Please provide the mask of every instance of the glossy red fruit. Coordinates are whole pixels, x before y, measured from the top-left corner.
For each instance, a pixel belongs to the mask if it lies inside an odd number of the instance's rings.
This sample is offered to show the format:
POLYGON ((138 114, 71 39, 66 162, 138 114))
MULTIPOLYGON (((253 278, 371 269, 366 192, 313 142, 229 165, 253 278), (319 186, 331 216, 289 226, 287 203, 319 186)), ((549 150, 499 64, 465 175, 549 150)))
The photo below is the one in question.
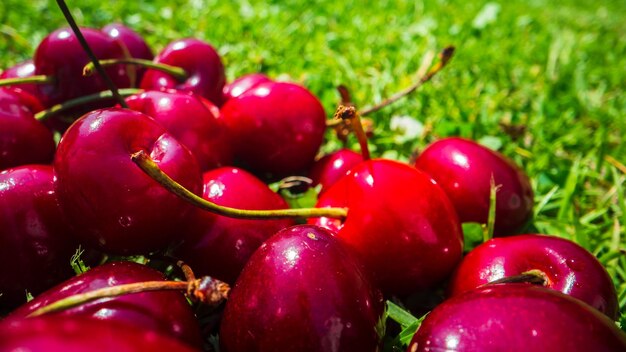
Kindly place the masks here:
MULTIPOLYGON (((54 76, 54 83, 37 85, 39 94, 45 107, 49 107, 77 97, 96 93, 108 89, 103 79, 97 74, 87 77, 83 75, 83 68, 90 60, 73 33, 69 28, 63 28, 55 31, 43 39, 37 48, 34 56, 35 74, 54 76)), ((120 42, 95 29, 87 28, 81 28, 82 33, 96 56, 99 60, 121 58, 125 57, 124 48, 120 42)), ((116 65, 106 69, 111 79, 118 88, 125 88, 130 86, 130 80, 124 65, 116 65)))
POLYGON ((0 170, 21 165, 30 164, 46 164, 51 162, 53 158, 55 150, 55 144, 52 133, 42 124, 34 118, 33 112, 23 103, 20 95, 10 90, 0 89, 0 170))
POLYGON ((451 280, 449 288, 451 296, 458 295, 492 281, 506 277, 515 276, 531 270, 539 270, 547 281, 545 286, 579 299, 592 306, 613 319, 618 319, 618 306, 616 290, 608 273, 599 261, 589 252, 572 241, 551 236, 529 234, 503 238, 491 239, 472 250, 462 261, 451 280))
MULTIPOLYGON (((128 27, 120 23, 112 23, 102 28, 102 32, 103 32, 110 37, 122 42, 128 51, 127 53, 130 57, 148 60, 152 60, 154 57, 152 50, 148 45, 142 36, 128 27)), ((136 82, 139 83, 145 71, 143 68, 136 67, 136 82)))
POLYGON ((155 58, 154 62, 183 68, 189 76, 185 81, 181 82, 167 73, 155 70, 148 69, 145 73, 140 85, 142 89, 151 90, 159 90, 163 88, 168 88, 192 92, 205 98, 221 107, 223 97, 222 90, 225 84, 225 74, 219 53, 209 44, 198 39, 188 38, 174 41, 166 46, 155 58))
POLYGON ((64 221, 53 187, 54 177, 52 167, 47 165, 28 165, 0 172, 0 293, 0 311, 26 302, 26 291, 35 295, 72 276, 70 258, 79 245, 72 239, 69 224, 64 221))
MULTIPOLYGON (((32 59, 29 59, 6 69, 0 73, 0 79, 15 78, 25 78, 34 76, 35 72, 35 67, 32 59)), ((34 99, 38 102, 38 105, 42 105, 37 97, 38 92, 36 84, 20 84, 18 85, 11 86, 12 89, 16 89, 23 92, 27 93, 34 99)), ((35 113, 43 109, 43 106, 37 110, 34 110, 35 113)))
POLYGON ((269 82, 273 81, 270 78, 263 74, 259 73, 250 73, 242 76, 236 79, 232 82, 225 85, 223 89, 224 101, 225 102, 230 99, 237 97, 262 83, 269 82))
POLYGON ((222 108, 222 113, 234 136, 235 156, 249 169, 264 176, 281 177, 291 175, 306 169, 311 165, 322 143, 326 125, 324 109, 318 99, 303 87, 292 83, 276 82, 265 82, 241 95, 228 101, 222 108))
POLYGON ((383 311, 382 297, 369 283, 361 268, 346 249, 329 231, 315 226, 299 225, 282 230, 265 242, 254 254, 240 276, 228 299, 222 321, 220 335, 221 350, 225 352, 249 351, 377 351, 379 343, 378 325, 383 311))
POLYGON ((407 350, 411 352, 426 351, 535 351, 539 352, 568 351, 572 352, 583 351, 626 351, 626 336, 610 319, 581 301, 553 290, 526 284, 503 284, 485 286, 450 299, 436 307, 426 318, 414 336, 407 350))
POLYGON ((126 99, 130 109, 139 111, 153 118, 163 126, 176 138, 191 151, 196 158, 203 172, 218 167, 233 164, 233 154, 230 133, 217 107, 207 100, 197 95, 173 90, 167 91, 149 91, 132 96, 126 99))
POLYGON ((444 138, 430 145, 419 155, 415 163, 416 167, 430 175, 444 190, 452 201, 460 218, 461 222, 470 222, 487 223, 490 199, 490 181, 493 174, 495 182, 499 187, 496 197, 495 225, 494 236, 505 236, 514 234, 522 230, 526 223, 531 219, 533 203, 533 192, 528 177, 516 165, 501 154, 484 147, 473 141, 460 138, 444 138))
MULTIPOLYGON (((115 297, 96 300, 79 306, 58 312, 47 314, 56 316, 69 317, 88 317, 94 320, 111 321, 148 330, 180 340, 198 348, 202 345, 199 326, 191 308, 182 293, 174 291, 154 291, 129 294, 115 297)), ((131 262, 110 262, 94 268, 78 276, 72 278, 37 296, 32 300, 14 311, 7 319, 12 320, 23 319, 36 310, 49 304, 72 295, 89 292, 102 288, 131 283, 150 281, 162 281, 166 279, 163 274, 147 266, 131 262)))
MULTIPOLYGON (((280 230, 293 225, 294 221, 290 219, 266 220, 254 220, 236 219, 218 215, 202 210, 197 210, 195 216, 190 222, 189 238, 177 251, 178 256, 191 266, 197 275, 207 275, 233 284, 254 251, 266 240, 280 230)), ((204 179, 204 186, 203 197, 219 205, 251 210, 262 210, 285 209, 289 207, 282 197, 271 190, 268 186, 251 174, 241 169, 230 167, 224 167, 207 172, 203 175, 204 179)))
POLYGON ((321 185, 320 194, 321 194, 333 184, 338 181, 341 177, 345 176, 350 169, 363 161, 362 155, 351 150, 347 149, 341 149, 328 155, 327 155, 316 161, 311 169, 309 176, 313 181, 313 186, 321 185))
POLYGON ((0 351, 62 351, 66 352, 99 351, 133 352, 150 351, 190 352, 196 350, 185 344, 164 336, 154 331, 143 329, 139 326, 131 327, 114 323, 87 318, 52 316, 31 318, 14 321, 6 321, 0 324, 0 351))
POLYGON ((378 159, 364 162, 351 169, 349 173, 334 184, 321 195, 316 207, 348 207, 348 213, 344 222, 328 218, 310 219, 309 221, 337 232, 337 237, 358 253, 368 269, 372 274, 377 285, 387 294, 407 294, 419 289, 431 288, 447 278, 461 259, 463 244, 463 237, 460 224, 452 205, 443 191, 425 174, 408 165, 389 160, 378 159))
POLYGON ((201 175, 195 157, 157 122, 142 113, 125 109, 110 108, 91 112, 78 119, 64 135, 59 144, 55 158, 54 167, 57 178, 55 186, 63 210, 72 221, 80 240, 87 245, 109 252, 123 254, 143 254, 166 247, 181 238, 180 229, 192 207, 168 191, 148 176, 131 161, 131 154, 144 149, 166 174, 195 193, 199 193, 201 188, 201 175))

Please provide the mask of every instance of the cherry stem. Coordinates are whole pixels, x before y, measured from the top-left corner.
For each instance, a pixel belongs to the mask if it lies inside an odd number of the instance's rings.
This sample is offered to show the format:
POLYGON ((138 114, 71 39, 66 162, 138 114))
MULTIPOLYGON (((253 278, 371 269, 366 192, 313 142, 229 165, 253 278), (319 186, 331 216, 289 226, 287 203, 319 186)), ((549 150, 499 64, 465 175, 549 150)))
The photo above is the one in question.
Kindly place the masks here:
POLYGON ((492 281, 485 285, 508 283, 527 283, 544 286, 548 284, 548 280, 544 272, 534 269, 535 270, 530 270, 519 275, 512 276, 506 277, 492 281))
POLYGON ((363 128, 359 112, 358 112, 354 106, 340 104, 336 111, 334 115, 335 119, 349 120, 351 121, 351 125, 354 131, 360 146, 362 156, 364 161, 371 159, 367 141, 367 137, 363 128))
POLYGON ((360 115, 364 116, 368 115, 396 102, 397 101, 409 95, 415 91, 434 76, 445 67, 452 57, 455 48, 452 46, 448 46, 439 53, 439 60, 435 65, 431 67, 432 62, 434 58, 434 54, 431 52, 427 53, 422 62, 417 74, 418 80, 411 86, 397 93, 374 106, 361 110, 360 115))
MULTIPOLYGON (((190 76, 184 69, 179 67, 155 62, 149 60, 134 58, 124 58, 122 59, 108 59, 99 61, 99 65, 106 67, 121 64, 130 64, 157 70, 168 74, 180 81, 184 81, 190 76)), ((83 75, 88 76, 92 75, 95 67, 93 61, 83 67, 83 75)))
POLYGON ((40 84, 53 83, 55 80, 54 76, 38 75, 27 77, 9 78, 0 80, 0 87, 5 86, 10 86, 26 84, 40 84))
POLYGON ((227 299, 230 288, 228 284, 208 277, 188 281, 150 281, 119 285, 111 287, 107 287, 84 293, 69 296, 49 304, 38 309, 29 314, 28 317, 33 317, 68 309, 100 299, 105 298, 110 298, 129 294, 154 291, 169 291, 167 290, 186 291, 191 299, 215 306, 227 299))
POLYGON ((234 218, 249 219, 268 219, 291 218, 328 217, 342 219, 346 217, 348 212, 347 208, 311 208, 289 209, 267 210, 245 210, 217 205, 198 196, 166 175, 144 150, 132 154, 131 160, 149 176, 171 192, 175 194, 182 199, 199 208, 221 215, 234 218))
POLYGON ((99 63, 98 59, 93 52, 90 47, 79 28, 72 15, 64 0, 56 0, 58 5, 63 14, 86 54, 88 55, 90 59, 94 64, 96 69, 101 77, 102 78, 114 97, 123 108, 129 108, 126 102, 119 93, 117 88, 105 70, 99 63))
MULTIPOLYGON (((64 103, 55 105, 48 109, 39 112, 35 114, 35 119, 40 120, 45 120, 55 115, 84 104, 99 101, 110 99, 113 97, 113 92, 108 90, 97 93, 76 98, 65 102, 64 103)), ((140 89, 129 88, 117 90, 120 96, 128 96, 144 92, 140 89)))

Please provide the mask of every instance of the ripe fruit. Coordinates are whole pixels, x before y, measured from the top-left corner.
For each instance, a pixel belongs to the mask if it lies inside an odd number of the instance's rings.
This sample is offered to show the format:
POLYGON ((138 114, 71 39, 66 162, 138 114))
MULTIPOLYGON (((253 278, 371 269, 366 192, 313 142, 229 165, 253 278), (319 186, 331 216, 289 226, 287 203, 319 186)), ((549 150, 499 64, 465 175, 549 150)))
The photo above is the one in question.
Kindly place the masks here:
POLYGON ((80 240, 86 245, 121 254, 139 254, 165 248, 181 236, 180 229, 190 211, 191 207, 144 174, 131 160, 131 154, 144 149, 170 176, 195 193, 199 193, 201 185, 201 176, 195 157, 160 125, 147 115, 127 109, 110 108, 94 111, 83 116, 72 125, 64 135, 58 146, 54 164, 57 181, 55 185, 63 211, 70 218, 80 240))
POLYGON ((263 74, 259 73, 253 73, 251 74, 244 75, 236 79, 232 82, 225 85, 223 89, 224 99, 223 101, 225 102, 230 99, 237 97, 262 83, 269 82, 273 81, 270 78, 263 74))
POLYGON ((499 188, 496 194, 496 202, 494 236, 505 236, 514 234, 521 230, 530 219, 532 215, 533 193, 528 177, 511 161, 500 154, 480 145, 476 142, 460 138, 444 138, 430 145, 419 155, 415 163, 416 167, 430 175, 444 190, 452 201, 459 216, 460 222, 470 222, 487 223, 490 200, 490 182, 492 175, 499 188))
POLYGON ((346 249, 325 229, 308 225, 301 225, 282 230, 268 240, 255 252, 240 276, 227 301, 220 332, 221 350, 225 352, 248 351, 377 351, 380 339, 377 328, 382 315, 382 297, 369 283, 361 268, 346 249))
MULTIPOLYGON (((0 79, 13 78, 23 78, 32 77, 35 73, 35 67, 32 59, 29 59, 6 69, 0 73, 0 79)), ((28 93, 34 97, 38 94, 37 88, 35 84, 20 84, 18 85, 12 86, 12 89, 18 89, 28 93)), ((39 110, 33 112, 35 113, 39 111, 39 110)))
MULTIPOLYGON (((143 38, 137 33, 130 28, 118 23, 114 23, 104 26, 101 31, 110 37, 120 41, 123 43, 128 52, 127 53, 130 57, 135 58, 150 60, 154 58, 152 51, 143 38)), ((140 68, 136 68, 136 82, 140 82, 140 81, 146 69, 140 68)))
POLYGON ((426 318, 414 336, 407 350, 411 352, 440 350, 451 351, 547 351, 626 351, 626 335, 607 317, 581 301, 553 290, 526 284, 501 284, 484 286, 447 300, 434 309, 426 318))
POLYGON ((362 155, 351 150, 347 149, 342 149, 327 155, 316 161, 311 169, 309 176, 313 181, 313 186, 321 185, 320 194, 321 194, 329 187, 336 182, 347 173, 350 169, 363 161, 362 155))

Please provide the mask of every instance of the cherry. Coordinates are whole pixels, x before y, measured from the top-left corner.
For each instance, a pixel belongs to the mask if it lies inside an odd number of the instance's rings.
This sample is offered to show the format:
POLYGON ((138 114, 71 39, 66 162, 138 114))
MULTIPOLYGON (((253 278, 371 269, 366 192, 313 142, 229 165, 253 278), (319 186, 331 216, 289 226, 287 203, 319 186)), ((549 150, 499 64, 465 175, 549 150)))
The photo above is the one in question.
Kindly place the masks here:
POLYGON ((197 159, 202 171, 226 165, 232 164, 233 157, 230 135, 218 108, 207 100, 197 95, 173 90, 167 91, 149 91, 132 96, 126 99, 129 108, 143 113, 152 117, 163 126, 176 138, 189 149, 197 159))
POLYGON ((185 70, 186 78, 181 81, 167 73, 152 69, 148 69, 145 73, 140 85, 142 89, 151 90, 158 90, 162 88, 169 88, 193 92, 209 100, 218 106, 222 105, 222 90, 225 84, 225 75, 224 68, 219 55, 213 47, 207 43, 197 39, 189 38, 174 41, 166 46, 155 58, 153 62, 179 67, 185 70))
POLYGON ((263 74, 259 73, 250 73, 242 76, 236 79, 232 82, 224 86, 223 92, 224 98, 224 102, 230 99, 237 97, 262 83, 269 82, 273 81, 270 78, 263 74))
POLYGON ((407 294, 419 289, 431 288, 445 279, 461 259, 463 244, 461 227, 453 207, 442 189, 425 174, 408 165, 389 160, 379 159, 366 161, 352 168, 349 173, 326 190, 319 199, 316 207, 348 207, 348 214, 345 221, 328 218, 309 219, 309 221, 337 232, 338 238, 355 250, 371 272, 378 287, 388 294, 407 294))
MULTIPOLYGON (((127 53, 130 57, 135 58, 151 60, 155 57, 151 49, 141 35, 124 25, 119 23, 112 23, 102 28, 102 32, 103 32, 110 37, 121 41, 125 46, 128 52, 127 53)), ((139 83, 146 69, 138 68, 136 74, 136 81, 139 83)))
POLYGON ((265 242, 252 256, 231 292, 224 312, 220 333, 221 350, 226 352, 241 351, 377 351, 380 338, 377 328, 382 315, 382 296, 370 285, 366 276, 348 250, 325 229, 308 225, 299 225, 282 230, 265 242))
POLYGON ((579 299, 599 310, 611 318, 616 319, 618 312, 617 293, 608 273, 599 261, 589 252, 575 243, 566 239, 550 236, 529 234, 503 238, 491 239, 472 250, 461 262, 450 282, 450 295, 454 296, 473 289, 489 282, 531 271, 539 271, 546 281, 545 286, 579 299))
POLYGON ((119 254, 144 253, 164 248, 180 236, 180 226, 192 208, 170 193, 132 164, 130 155, 141 150, 148 153, 179 182, 196 193, 200 192, 201 176, 195 157, 160 125, 147 115, 127 109, 110 108, 90 112, 79 119, 69 128, 60 141, 54 162, 54 167, 57 178, 55 185, 63 211, 72 221, 80 240, 86 245, 119 254))
POLYGON ((313 180, 313 186, 321 185, 320 194, 346 174, 351 168, 363 161, 362 155, 351 150, 347 149, 341 149, 323 157, 315 162, 308 176, 313 180))
POLYGON ((451 351, 620 351, 626 350, 626 337, 609 318, 581 301, 553 290, 526 284, 488 285, 452 298, 441 304, 428 314, 413 338, 407 350, 411 352, 440 350, 451 351))
POLYGON ((64 221, 53 187, 53 171, 51 166, 43 165, 29 165, 6 170, 0 173, 0 255, 0 310, 14 307, 26 301, 26 291, 36 295, 72 275, 70 258, 79 245, 71 238, 69 224, 64 221))
MULTIPOLYGON (((233 284, 246 263, 254 251, 267 239, 280 230, 294 224, 293 220, 288 219, 270 220, 254 220, 236 219, 218 215, 198 209, 192 221, 189 238, 177 251, 178 256, 193 268, 196 274, 212 276, 233 284)), ((260 180, 251 174, 241 169, 230 167, 224 167, 204 173, 204 185, 203 198, 220 205, 244 209, 281 209, 288 208, 287 203, 260 180)))
MULTIPOLYGON (((201 347, 201 340, 199 326, 189 305, 181 292, 163 291, 161 292, 144 292, 97 300, 72 308, 58 312, 48 314, 69 317, 86 317, 106 321, 112 321, 140 327, 181 340, 193 346, 201 347)), ((77 294, 93 291, 97 289, 130 283, 149 281, 160 281, 165 280, 164 275, 149 267, 131 262, 110 262, 94 268, 78 276, 72 278, 48 290, 14 311, 6 319, 17 319, 24 318, 38 309, 66 297, 77 294)))
POLYGON ((451 199, 462 222, 470 222, 487 223, 490 200, 490 182, 492 175, 499 188, 496 194, 496 202, 494 236, 505 236, 515 234, 523 228, 532 216, 533 198, 533 192, 528 177, 512 162, 499 153, 482 146, 476 142, 460 138, 444 138, 430 145, 420 154, 415 162, 416 167, 430 175, 441 186, 451 199))
POLYGON ((166 337, 156 331, 143 329, 139 326, 131 326, 88 318, 56 316, 43 317, 6 321, 0 324, 0 351, 55 351, 78 352, 92 350, 124 352, 153 351, 188 352, 196 350, 171 338, 166 337))
MULTIPOLYGON (((35 66, 32 59, 27 60, 19 63, 3 71, 0 75, 0 79, 17 78, 26 78, 31 77, 35 75, 35 66)), ((37 89, 36 84, 21 84, 11 87, 14 89, 18 89, 25 92, 29 94, 35 99, 39 102, 39 98, 36 98, 38 93, 37 89)), ((32 112, 37 112, 43 109, 41 106, 40 109, 32 112)))
POLYGON ((312 163, 322 143, 326 125, 324 109, 318 99, 303 87, 292 83, 276 82, 267 82, 260 84, 241 95, 226 102, 222 109, 222 113, 227 124, 232 131, 236 148, 235 157, 257 174, 272 177, 283 177, 307 169, 312 163))
POLYGON ((55 150, 55 144, 52 133, 42 124, 34 118, 33 112, 23 103, 24 95, 14 91, 6 89, 0 89, 0 170, 20 165, 31 164, 44 164, 52 161, 55 150))

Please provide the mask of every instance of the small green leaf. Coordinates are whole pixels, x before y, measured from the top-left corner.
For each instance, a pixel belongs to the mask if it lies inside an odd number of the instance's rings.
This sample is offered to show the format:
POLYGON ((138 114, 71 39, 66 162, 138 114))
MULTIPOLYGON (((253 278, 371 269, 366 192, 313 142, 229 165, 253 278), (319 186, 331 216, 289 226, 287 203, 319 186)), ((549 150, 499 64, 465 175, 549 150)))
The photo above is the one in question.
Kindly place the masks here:
POLYGON ((29 302, 34 299, 33 295, 27 290, 25 290, 26 297, 26 301, 29 302))
POLYGON ((409 326, 416 322, 418 319, 412 315, 412 314, 396 304, 389 300, 386 301, 387 307, 386 314, 388 318, 390 318, 399 324, 404 328, 409 326))
POLYGON ((482 224, 474 222, 468 222, 462 223, 462 227, 464 238, 464 251, 465 253, 469 252, 479 245, 483 243, 484 237, 484 229, 482 224))
POLYGON ((70 264, 76 275, 79 275, 89 270, 89 266, 85 265, 82 259, 81 260, 81 256, 84 252, 80 245, 72 256, 70 260, 70 264))

